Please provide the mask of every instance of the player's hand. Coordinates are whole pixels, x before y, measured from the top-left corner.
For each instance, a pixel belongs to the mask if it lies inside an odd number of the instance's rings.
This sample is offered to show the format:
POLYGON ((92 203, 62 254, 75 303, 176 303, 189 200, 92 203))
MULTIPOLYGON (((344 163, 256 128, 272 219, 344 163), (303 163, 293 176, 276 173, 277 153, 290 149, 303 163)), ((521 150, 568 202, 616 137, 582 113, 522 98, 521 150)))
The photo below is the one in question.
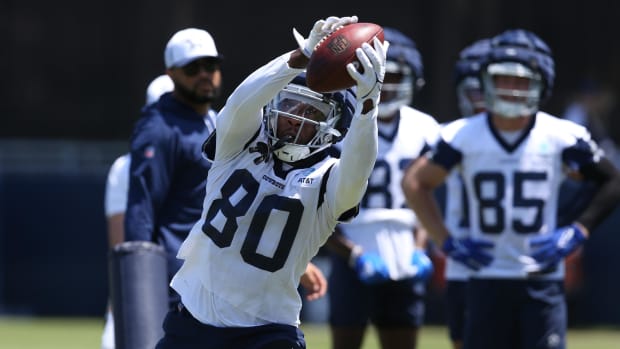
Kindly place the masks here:
POLYGON ((450 236, 444 242, 442 250, 451 258, 463 264, 472 270, 476 271, 488 265, 492 262, 493 258, 486 250, 494 247, 494 243, 485 240, 477 239, 473 239, 469 237, 461 239, 457 239, 450 236))
POLYGON ((541 270, 551 270, 564 258, 580 246, 586 239, 586 235, 576 223, 571 225, 559 228, 552 233, 534 237, 529 240, 530 247, 532 248, 532 258, 541 264, 541 270))
POLYGON ((374 284, 386 281, 390 279, 388 269, 385 263, 379 255, 375 253, 362 253, 355 261, 354 267, 360 280, 367 284, 374 284))
POLYGON ((325 37, 340 27, 357 22, 358 18, 357 16, 345 17, 340 17, 330 16, 329 18, 316 21, 312 29, 307 38, 305 38, 293 27, 293 34, 302 52, 306 57, 310 57, 316 45, 325 37))
POLYGON ((433 265, 430 259, 423 250, 419 249, 415 249, 412 255, 411 263, 417 270, 415 276, 414 274, 414 280, 425 281, 432 275, 433 271, 433 265))
POLYGON ((381 89, 383 84, 385 72, 386 55, 389 45, 388 41, 381 42, 376 36, 373 40, 374 47, 367 43, 364 43, 361 48, 356 48, 356 55, 361 66, 362 74, 353 62, 347 65, 348 74, 356 81, 357 89, 357 107, 365 114, 371 109, 375 110, 379 102, 381 89), (370 100, 373 104, 369 107, 364 103, 370 100))
POLYGON ((312 301, 318 299, 322 297, 326 294, 328 285, 327 281, 324 275, 320 269, 312 263, 308 263, 306 270, 300 279, 300 283, 306 292, 306 300, 312 301))

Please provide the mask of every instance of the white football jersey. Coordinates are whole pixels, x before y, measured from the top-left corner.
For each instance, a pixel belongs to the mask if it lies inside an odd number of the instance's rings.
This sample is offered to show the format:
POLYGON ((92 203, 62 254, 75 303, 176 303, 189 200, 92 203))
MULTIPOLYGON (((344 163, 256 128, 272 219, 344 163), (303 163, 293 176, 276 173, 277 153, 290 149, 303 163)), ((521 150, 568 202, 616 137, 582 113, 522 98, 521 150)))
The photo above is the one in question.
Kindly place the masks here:
MULTIPOLYGON (((179 250, 178 256, 185 262, 170 284, 182 296, 182 302, 195 318, 204 323, 220 327, 244 327, 275 323, 298 326, 301 300, 297 290, 300 278, 309 263, 333 231, 344 212, 354 212, 362 196, 376 155, 377 138, 376 119, 366 117, 354 117, 346 137, 344 149, 351 149, 338 160, 329 156, 307 168, 293 169, 268 155, 268 141, 261 124, 263 106, 302 70, 288 68, 286 54, 273 61, 248 77, 233 93, 218 116, 215 156, 209 175, 202 216, 179 250)), ((355 213, 342 216, 351 219, 355 213)))
POLYGON ((108 173, 105 192, 104 205, 104 209, 106 217, 109 217, 116 214, 120 214, 126 212, 130 162, 131 158, 129 152, 117 158, 112 165, 108 173))
MULTIPOLYGON (((529 239, 538 234, 549 234, 556 228, 557 206, 560 185, 565 176, 565 166, 577 170, 585 163, 598 160, 599 153, 585 128, 569 121, 557 118, 543 112, 538 112, 530 126, 511 144, 507 143, 497 130, 492 127, 488 116, 483 114, 455 121, 442 128, 440 141, 432 154, 433 161, 449 169, 456 166, 465 183, 469 213, 470 234, 474 238, 486 239, 495 243, 492 253, 495 258, 490 265, 473 274, 479 278, 526 278, 528 270, 538 264, 530 257, 529 239)), ((558 270, 542 277, 549 279, 561 279, 565 273, 561 262, 558 270)))
POLYGON ((377 160, 369 178, 367 190, 362 199, 358 216, 349 223, 338 225, 345 237, 363 248, 364 252, 372 252, 380 255, 388 267, 390 279, 399 280, 414 276, 417 269, 411 265, 411 257, 415 247, 413 232, 416 221, 414 213, 408 206, 401 185, 404 172, 413 159, 430 149, 430 145, 435 143, 439 135, 439 125, 433 117, 410 107, 405 106, 400 109, 400 117, 392 123, 379 123, 379 143, 377 160))

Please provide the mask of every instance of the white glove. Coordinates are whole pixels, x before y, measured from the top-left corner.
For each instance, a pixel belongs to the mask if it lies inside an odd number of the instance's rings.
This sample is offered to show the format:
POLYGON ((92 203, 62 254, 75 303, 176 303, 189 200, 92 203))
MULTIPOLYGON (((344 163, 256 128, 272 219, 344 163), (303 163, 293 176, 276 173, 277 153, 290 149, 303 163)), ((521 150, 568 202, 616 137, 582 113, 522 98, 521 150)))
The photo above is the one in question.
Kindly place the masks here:
POLYGON ((322 19, 317 21, 314 25, 307 39, 306 39, 293 27, 293 34, 301 50, 306 57, 310 57, 316 45, 325 37, 340 27, 357 22, 358 18, 357 16, 345 17, 337 17, 331 16, 324 20, 322 19))
POLYGON ((357 109, 362 110, 365 101, 371 98, 373 105, 373 110, 377 107, 385 73, 386 52, 387 52, 389 45, 388 41, 381 42, 376 36, 373 40, 374 48, 367 43, 364 43, 361 48, 356 48, 356 54, 364 73, 360 73, 354 62, 347 65, 347 69, 350 76, 356 81, 357 87, 357 109))

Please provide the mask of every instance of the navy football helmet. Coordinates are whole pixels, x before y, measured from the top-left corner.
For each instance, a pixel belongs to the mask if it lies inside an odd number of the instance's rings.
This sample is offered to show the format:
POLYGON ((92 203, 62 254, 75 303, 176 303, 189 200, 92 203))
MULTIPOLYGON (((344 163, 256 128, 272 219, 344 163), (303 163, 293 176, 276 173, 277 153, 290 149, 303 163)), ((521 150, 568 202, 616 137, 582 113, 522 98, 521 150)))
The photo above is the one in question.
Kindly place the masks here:
POLYGON ((386 59, 386 72, 380 100, 378 118, 385 118, 391 116, 402 106, 411 104, 414 93, 420 90, 425 84, 423 72, 423 65, 421 56, 414 41, 396 29, 388 27, 384 27, 384 39, 390 42, 386 59))
POLYGON ((484 39, 478 40, 466 47, 460 52, 458 61, 456 62, 454 72, 454 78, 456 86, 456 91, 459 109, 462 116, 468 116, 481 111, 485 109, 485 103, 480 80, 480 75, 481 69, 490 51, 490 39, 484 39))
POLYGON ((330 93, 319 93, 307 88, 305 72, 296 77, 275 96, 265 108, 263 120, 265 132, 270 141, 271 150, 276 157, 285 162, 292 163, 306 158, 321 151, 342 140, 348 129, 355 111, 356 99, 354 88, 330 93), (299 122, 296 135, 278 136, 278 120, 282 116, 299 122), (311 139, 304 144, 299 143, 302 129, 310 125, 316 130, 311 139))
POLYGON ((545 42, 532 32, 522 29, 514 29, 505 31, 491 39, 491 49, 482 72, 482 82, 488 109, 504 117, 514 117, 532 115, 537 112, 541 104, 550 97, 553 86, 555 74, 554 62, 551 51, 545 42), (494 80, 495 75, 513 76, 530 79, 530 83, 527 91, 515 89, 499 89, 495 87, 494 80))

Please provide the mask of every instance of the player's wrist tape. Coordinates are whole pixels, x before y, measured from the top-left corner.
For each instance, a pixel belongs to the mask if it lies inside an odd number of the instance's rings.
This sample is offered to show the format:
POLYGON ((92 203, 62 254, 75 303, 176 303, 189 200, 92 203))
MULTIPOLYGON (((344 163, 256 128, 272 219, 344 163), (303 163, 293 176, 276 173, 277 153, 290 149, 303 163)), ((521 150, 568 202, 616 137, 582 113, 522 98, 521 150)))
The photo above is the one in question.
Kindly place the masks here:
POLYGON ((351 250, 349 257, 348 263, 351 268, 355 268, 357 259, 362 255, 362 247, 358 245, 355 245, 351 250))

